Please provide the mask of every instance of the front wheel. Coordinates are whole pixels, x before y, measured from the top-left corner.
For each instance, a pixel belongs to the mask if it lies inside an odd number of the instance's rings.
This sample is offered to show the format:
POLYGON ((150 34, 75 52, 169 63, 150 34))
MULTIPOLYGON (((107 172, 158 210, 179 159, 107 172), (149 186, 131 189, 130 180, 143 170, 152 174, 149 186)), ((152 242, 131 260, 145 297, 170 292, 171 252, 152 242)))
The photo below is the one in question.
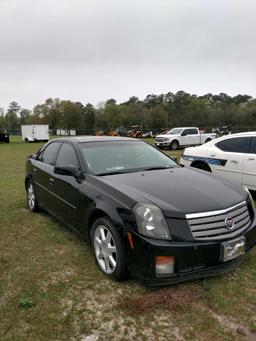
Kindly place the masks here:
POLYGON ((179 145, 178 141, 172 141, 170 145, 170 149, 173 150, 177 150, 179 146, 179 145))
POLYGON ((96 262, 101 271, 108 277, 117 281, 125 279, 127 276, 127 268, 124 250, 123 244, 121 239, 118 233, 109 218, 103 217, 96 220, 92 226, 91 235, 93 249, 96 262))
POLYGON ((34 190, 34 186, 30 180, 29 180, 27 184, 27 205, 30 211, 34 212, 38 210, 38 206, 36 198, 36 195, 34 190))

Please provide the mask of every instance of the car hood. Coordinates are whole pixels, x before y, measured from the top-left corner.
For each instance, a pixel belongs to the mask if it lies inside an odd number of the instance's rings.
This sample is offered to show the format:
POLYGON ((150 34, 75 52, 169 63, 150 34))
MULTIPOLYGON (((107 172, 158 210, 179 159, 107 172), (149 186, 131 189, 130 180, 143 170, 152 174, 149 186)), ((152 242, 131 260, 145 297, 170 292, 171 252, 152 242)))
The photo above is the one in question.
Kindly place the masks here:
POLYGON ((177 134, 173 135, 175 134, 160 134, 162 135, 157 135, 156 138, 160 138, 158 137, 163 138, 167 138, 165 137, 170 138, 176 138, 181 136, 177 134))
POLYGON ((184 218, 186 213, 193 213, 210 211, 224 209, 235 205, 247 199, 247 193, 235 185, 221 179, 216 178, 210 174, 196 169, 190 169, 179 167, 173 169, 159 170, 111 175, 101 177, 101 180, 114 189, 125 194, 136 202, 149 202, 153 203, 162 209, 166 217, 173 217, 184 218))

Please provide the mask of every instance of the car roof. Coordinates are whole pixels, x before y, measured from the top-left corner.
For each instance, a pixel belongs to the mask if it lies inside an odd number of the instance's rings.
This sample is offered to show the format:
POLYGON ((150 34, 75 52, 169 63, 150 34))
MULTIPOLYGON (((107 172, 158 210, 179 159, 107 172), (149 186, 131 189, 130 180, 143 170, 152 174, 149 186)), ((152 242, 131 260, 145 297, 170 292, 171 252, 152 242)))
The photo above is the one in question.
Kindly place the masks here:
POLYGON ((139 139, 126 137, 112 136, 75 136, 69 137, 69 136, 67 137, 62 137, 54 139, 56 141, 69 141, 81 143, 90 142, 99 142, 118 141, 131 141, 138 140, 139 139))
POLYGON ((216 142, 231 138, 240 137, 244 137, 248 136, 248 137, 252 136, 256 136, 256 131, 251 131, 253 132, 246 132, 230 134, 222 136, 212 140, 211 142, 215 144, 216 142))
POLYGON ((188 127, 175 127, 168 130, 177 129, 199 129, 196 127, 190 127, 186 126, 188 127))

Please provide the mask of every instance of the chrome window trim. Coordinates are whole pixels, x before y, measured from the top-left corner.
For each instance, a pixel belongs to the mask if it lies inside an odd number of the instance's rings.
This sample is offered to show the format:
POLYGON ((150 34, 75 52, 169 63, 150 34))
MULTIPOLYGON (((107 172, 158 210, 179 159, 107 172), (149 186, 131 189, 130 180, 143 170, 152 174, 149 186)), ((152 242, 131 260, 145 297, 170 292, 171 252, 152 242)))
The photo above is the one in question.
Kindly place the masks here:
POLYGON ((235 209, 246 204, 246 201, 244 201, 238 204, 233 206, 226 209, 213 211, 197 213, 186 214, 186 219, 192 219, 196 218, 207 217, 211 216, 224 214, 229 212, 230 211, 235 209))

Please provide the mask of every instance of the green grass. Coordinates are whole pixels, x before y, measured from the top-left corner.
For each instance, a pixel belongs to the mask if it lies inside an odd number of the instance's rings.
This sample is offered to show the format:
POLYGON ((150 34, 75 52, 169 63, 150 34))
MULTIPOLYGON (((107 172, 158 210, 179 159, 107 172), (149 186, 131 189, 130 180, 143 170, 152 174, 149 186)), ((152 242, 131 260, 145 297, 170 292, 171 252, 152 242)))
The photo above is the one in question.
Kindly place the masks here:
MULTIPOLYGON (((18 138, 11 137, 11 144, 0 144, 0 234, 0 340, 75 340, 80 340, 93 333, 99 340, 237 340, 256 339, 256 251, 252 252, 246 256, 241 266, 235 271, 227 275, 203 280, 164 289, 147 289, 137 281, 130 279, 125 282, 117 283, 108 280, 98 270, 94 262, 89 247, 74 234, 43 212, 35 214, 29 212, 26 207, 24 183, 24 168, 27 155, 34 153, 42 145, 24 143, 18 138), (184 305, 183 298, 166 305, 166 296, 170 297, 174 290, 183 297, 184 292, 190 293, 184 296, 184 305), (138 309, 136 302, 144 302, 144 310, 138 309), (193 293, 199 293, 198 299, 193 299, 193 293), (125 305, 122 303, 125 296, 125 305), (131 308, 132 314, 127 311, 131 308)), ((170 154, 180 156, 180 151, 170 154)))

